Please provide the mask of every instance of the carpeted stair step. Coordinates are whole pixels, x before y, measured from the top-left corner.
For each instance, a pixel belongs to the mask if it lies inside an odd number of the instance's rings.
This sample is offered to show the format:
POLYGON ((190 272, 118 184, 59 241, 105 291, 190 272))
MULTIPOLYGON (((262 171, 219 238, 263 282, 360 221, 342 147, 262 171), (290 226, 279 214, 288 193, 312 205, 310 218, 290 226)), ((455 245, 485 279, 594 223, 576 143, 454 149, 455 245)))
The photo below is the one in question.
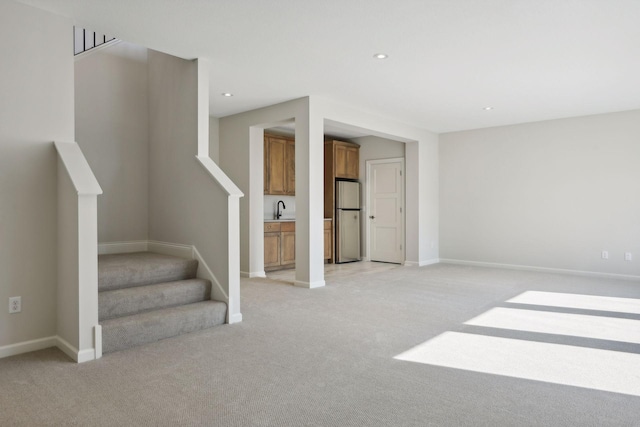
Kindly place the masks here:
POLYGON ((139 314, 111 319, 100 322, 102 326, 102 347, 103 353, 109 353, 179 335, 219 325, 225 323, 227 307, 225 303, 211 300, 191 304, 151 311, 139 314))
POLYGON ((131 315, 155 309, 166 308, 181 305, 210 300, 211 290, 211 283, 207 280, 198 278, 185 280, 106 291, 99 293, 99 321, 118 317, 131 315))
POLYGON ((104 291, 172 281, 191 279, 196 277, 198 264, 197 260, 187 259, 148 252, 140 252, 136 253, 100 255, 98 271, 99 291, 104 291))

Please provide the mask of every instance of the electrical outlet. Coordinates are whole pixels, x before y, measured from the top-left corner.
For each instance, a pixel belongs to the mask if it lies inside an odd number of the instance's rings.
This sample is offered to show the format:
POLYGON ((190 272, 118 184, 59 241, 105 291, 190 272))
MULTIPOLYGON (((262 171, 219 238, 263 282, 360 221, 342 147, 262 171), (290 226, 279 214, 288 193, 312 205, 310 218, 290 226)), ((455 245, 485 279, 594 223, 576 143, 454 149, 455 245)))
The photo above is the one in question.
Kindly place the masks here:
POLYGON ((602 251, 601 257, 603 258, 601 259, 609 259, 609 255, 608 251, 602 251))
POLYGON ((21 297, 19 296, 17 297, 10 297, 9 300, 9 312, 10 314, 17 313, 21 312, 21 297))
POLYGON ((625 261, 632 261, 632 253, 628 252, 625 252, 625 261))

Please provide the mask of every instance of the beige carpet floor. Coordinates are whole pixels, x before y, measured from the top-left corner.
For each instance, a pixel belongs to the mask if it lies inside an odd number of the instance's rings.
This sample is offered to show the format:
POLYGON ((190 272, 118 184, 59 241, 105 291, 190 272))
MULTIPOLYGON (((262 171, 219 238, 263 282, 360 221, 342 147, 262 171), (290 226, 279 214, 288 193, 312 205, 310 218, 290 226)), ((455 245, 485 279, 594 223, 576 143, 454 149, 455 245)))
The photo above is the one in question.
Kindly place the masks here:
MULTIPOLYGON (((544 334, 527 334, 463 325, 469 320, 526 291, 561 292, 640 299, 640 282, 448 265, 426 267, 404 267, 327 277, 327 287, 309 290, 294 287, 283 281, 264 279, 242 280, 242 323, 222 326, 107 355, 100 360, 78 365, 53 348, 0 360, 0 426, 76 425, 81 426, 156 426, 189 425, 235 426, 640 426, 640 396, 398 360, 394 356, 448 331, 569 344, 586 348, 608 349, 635 356, 640 353, 639 345, 544 334)), ((640 320, 640 315, 621 315, 626 318, 640 320)))

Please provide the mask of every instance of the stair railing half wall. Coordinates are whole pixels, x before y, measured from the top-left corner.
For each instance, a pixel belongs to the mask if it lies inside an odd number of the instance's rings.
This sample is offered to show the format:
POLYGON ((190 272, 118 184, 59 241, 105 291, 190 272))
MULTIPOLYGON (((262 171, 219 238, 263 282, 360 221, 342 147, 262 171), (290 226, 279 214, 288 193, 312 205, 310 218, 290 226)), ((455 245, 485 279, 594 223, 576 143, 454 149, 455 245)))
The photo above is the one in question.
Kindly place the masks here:
POLYGON ((209 174, 227 195, 227 252, 228 256, 226 266, 228 282, 228 287, 227 291, 228 299, 227 321, 229 324, 241 322, 242 318, 240 306, 240 198, 245 196, 238 187, 209 156, 209 106, 210 86, 209 82, 210 74, 210 63, 203 59, 196 59, 197 71, 197 118, 198 134, 197 159, 209 174))
POLYGON ((102 343, 101 330, 98 321, 98 242, 97 219, 97 196, 102 194, 102 190, 82 152, 76 142, 54 142, 58 157, 57 185, 58 197, 58 249, 57 306, 57 327, 58 347, 77 362, 83 362, 100 358, 102 354, 102 343))
POLYGON ((228 266, 228 302, 227 321, 229 324, 242 322, 242 315, 240 309, 240 204, 239 199, 245 195, 241 191, 212 159, 207 156, 195 156, 209 174, 216 182, 227 193, 227 207, 228 211, 227 220, 227 230, 228 236, 227 240, 228 266))

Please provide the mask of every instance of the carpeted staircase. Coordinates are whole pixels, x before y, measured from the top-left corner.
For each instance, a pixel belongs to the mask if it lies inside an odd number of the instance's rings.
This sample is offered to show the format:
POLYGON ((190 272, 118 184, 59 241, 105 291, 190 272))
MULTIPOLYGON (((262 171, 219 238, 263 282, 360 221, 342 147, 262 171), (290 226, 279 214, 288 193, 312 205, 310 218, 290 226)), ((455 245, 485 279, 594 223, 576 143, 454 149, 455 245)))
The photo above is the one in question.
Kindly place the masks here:
POLYGON ((146 252, 99 255, 99 321, 102 326, 102 343, 103 353, 111 352, 218 325, 225 323, 227 307, 225 303, 211 300, 211 283, 207 280, 195 278, 199 261, 146 252))

